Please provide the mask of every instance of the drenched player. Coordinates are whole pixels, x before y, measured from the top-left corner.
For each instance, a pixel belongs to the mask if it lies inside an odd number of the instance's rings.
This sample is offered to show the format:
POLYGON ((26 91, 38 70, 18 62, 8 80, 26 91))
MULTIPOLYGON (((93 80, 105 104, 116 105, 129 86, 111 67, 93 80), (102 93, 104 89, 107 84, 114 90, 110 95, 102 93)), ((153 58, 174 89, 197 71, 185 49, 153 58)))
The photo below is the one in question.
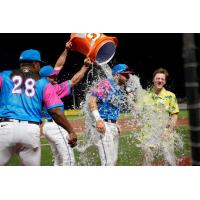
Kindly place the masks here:
POLYGON ((146 95, 137 102, 138 106, 140 110, 141 114, 140 118, 142 126, 140 128, 141 137, 140 139, 142 152, 144 156, 144 161, 143 165, 150 165, 155 158, 154 152, 158 151, 158 148, 164 157, 165 161, 165 165, 169 165, 176 166, 176 158, 174 150, 174 137, 176 133, 175 129, 178 118, 179 109, 177 101, 175 94, 165 89, 165 87, 169 75, 167 70, 163 68, 158 68, 160 69, 155 70, 153 74, 153 84, 151 88, 147 91, 146 95))
POLYGON ((121 96, 120 86, 126 84, 129 78, 130 71, 127 70, 127 65, 123 64, 119 64, 113 67, 112 72, 114 79, 108 79, 101 81, 93 91, 89 99, 89 104, 90 110, 96 122, 96 123, 92 129, 93 134, 96 134, 97 138, 96 144, 98 148, 100 156, 101 161, 101 165, 106 166, 112 166, 116 164, 118 156, 118 149, 119 131, 118 127, 116 123, 119 117, 120 112, 121 96))

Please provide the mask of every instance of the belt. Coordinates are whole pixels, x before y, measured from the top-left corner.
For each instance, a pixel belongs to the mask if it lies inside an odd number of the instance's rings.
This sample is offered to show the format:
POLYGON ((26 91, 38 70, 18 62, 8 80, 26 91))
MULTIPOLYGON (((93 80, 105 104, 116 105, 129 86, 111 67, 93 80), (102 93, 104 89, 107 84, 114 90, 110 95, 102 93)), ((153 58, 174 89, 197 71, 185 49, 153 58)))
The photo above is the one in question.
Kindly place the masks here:
POLYGON ((38 122, 28 121, 13 119, 5 118, 0 118, 0 122, 26 122, 30 124, 34 124, 39 125, 42 123, 38 122))
POLYGON ((107 119, 102 119, 105 121, 111 123, 116 123, 117 120, 107 119))

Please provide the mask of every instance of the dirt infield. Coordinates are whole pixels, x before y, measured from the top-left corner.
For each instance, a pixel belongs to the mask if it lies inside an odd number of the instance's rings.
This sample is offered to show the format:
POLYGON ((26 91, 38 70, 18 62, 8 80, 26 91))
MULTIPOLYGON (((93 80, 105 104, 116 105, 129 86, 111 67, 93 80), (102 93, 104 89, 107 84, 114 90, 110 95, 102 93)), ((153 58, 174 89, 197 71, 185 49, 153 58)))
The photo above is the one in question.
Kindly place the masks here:
MULTIPOLYGON (((133 125, 130 120, 126 119, 120 119, 118 122, 119 125, 123 131, 124 132, 136 130, 135 129, 134 123, 133 125)), ((70 120, 71 123, 73 127, 77 133, 82 133, 84 132, 84 128, 85 124, 83 119, 77 119, 79 120, 75 119, 77 120, 70 120)), ((178 125, 189 125, 189 122, 187 118, 179 118, 177 124, 178 125)))
MULTIPOLYGON (((176 165, 179 166, 191 166, 192 164, 192 160, 190 156, 184 156, 182 157, 177 159, 176 165)), ((160 160, 162 161, 159 161, 151 163, 152 166, 164 166, 164 160, 160 160)))

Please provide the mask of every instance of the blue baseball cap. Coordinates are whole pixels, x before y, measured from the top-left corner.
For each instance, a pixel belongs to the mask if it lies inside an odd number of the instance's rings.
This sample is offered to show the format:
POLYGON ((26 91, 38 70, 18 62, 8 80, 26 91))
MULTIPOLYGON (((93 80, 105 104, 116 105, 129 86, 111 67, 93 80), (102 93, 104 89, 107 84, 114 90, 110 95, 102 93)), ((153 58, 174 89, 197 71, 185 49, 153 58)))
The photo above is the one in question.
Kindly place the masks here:
POLYGON ((118 64, 116 65, 112 68, 112 74, 114 75, 123 73, 127 73, 128 74, 132 72, 127 70, 128 68, 129 67, 125 64, 118 64))
POLYGON ((42 67, 39 72, 39 73, 41 77, 46 77, 55 75, 59 75, 57 74, 61 71, 59 70, 54 70, 52 66, 51 65, 47 65, 43 67, 42 67))
POLYGON ((30 50, 26 50, 21 53, 19 60, 22 61, 37 61, 42 63, 46 63, 45 62, 41 60, 41 57, 40 52, 34 49, 28 49, 30 50))

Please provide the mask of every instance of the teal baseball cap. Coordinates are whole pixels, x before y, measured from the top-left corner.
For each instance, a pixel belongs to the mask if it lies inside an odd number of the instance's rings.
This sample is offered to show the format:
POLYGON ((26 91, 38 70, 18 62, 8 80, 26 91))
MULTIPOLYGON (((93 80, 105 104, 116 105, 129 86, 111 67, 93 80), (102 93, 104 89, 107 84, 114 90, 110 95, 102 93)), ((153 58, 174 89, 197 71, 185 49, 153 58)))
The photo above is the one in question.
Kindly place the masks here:
POLYGON ((19 59, 19 61, 37 61, 41 63, 47 63, 41 60, 41 56, 39 51, 34 49, 28 49, 30 50, 26 50, 21 53, 19 59))
POLYGON ((40 70, 39 73, 41 77, 42 77, 57 76, 60 71, 61 70, 54 70, 52 66, 50 65, 45 65, 47 66, 43 66, 40 70))
POLYGON ((121 73, 125 74, 129 74, 132 72, 128 70, 128 66, 125 64, 118 64, 116 65, 112 68, 112 74, 114 75, 119 74, 123 74, 121 73))

